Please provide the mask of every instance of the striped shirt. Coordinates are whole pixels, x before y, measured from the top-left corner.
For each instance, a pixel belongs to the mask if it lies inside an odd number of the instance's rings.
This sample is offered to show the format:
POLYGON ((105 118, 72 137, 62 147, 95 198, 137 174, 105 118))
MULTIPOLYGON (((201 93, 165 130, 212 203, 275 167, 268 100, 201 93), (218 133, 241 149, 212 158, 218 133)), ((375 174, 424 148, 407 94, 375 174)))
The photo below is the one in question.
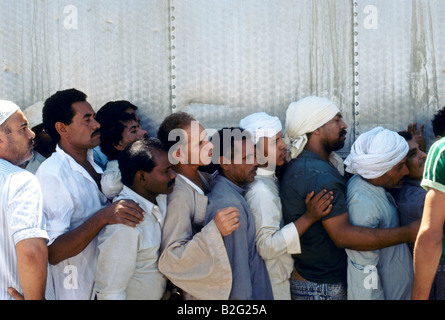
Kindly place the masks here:
POLYGON ((421 186, 428 190, 428 188, 433 188, 445 193, 445 137, 432 145, 428 154, 425 164, 424 175, 421 184, 421 186))
POLYGON ((15 166, 7 161, 0 159, 0 262, 0 300, 13 300, 7 292, 8 287, 14 287, 21 293, 21 289, 17 272, 17 256, 15 247, 17 243, 23 240, 31 238, 40 238, 49 239, 45 230, 44 221, 42 210, 42 196, 40 187, 38 182, 34 175, 27 171, 15 166))

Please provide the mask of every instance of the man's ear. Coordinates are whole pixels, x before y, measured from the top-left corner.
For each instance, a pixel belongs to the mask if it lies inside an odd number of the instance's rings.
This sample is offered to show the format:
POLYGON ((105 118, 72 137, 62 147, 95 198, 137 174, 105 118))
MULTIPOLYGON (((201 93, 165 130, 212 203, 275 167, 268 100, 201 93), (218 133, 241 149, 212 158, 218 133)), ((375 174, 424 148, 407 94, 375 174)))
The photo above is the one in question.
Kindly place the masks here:
POLYGON ((67 126, 64 123, 60 122, 56 122, 55 124, 55 128, 58 133, 61 137, 63 136, 67 136, 68 134, 67 126))
POLYGON ((147 180, 145 176, 145 172, 143 170, 139 170, 139 172, 138 170, 135 176, 135 181, 136 179, 139 184, 144 184, 146 181, 147 180))
POLYGON ((113 144, 113 147, 119 151, 123 151, 125 148, 122 143, 122 140, 120 140, 117 144, 113 144))
POLYGON ((181 164, 187 163, 186 160, 187 154, 181 151, 183 147, 179 147, 179 148, 172 152, 173 159, 176 160, 177 163, 183 163, 181 164))

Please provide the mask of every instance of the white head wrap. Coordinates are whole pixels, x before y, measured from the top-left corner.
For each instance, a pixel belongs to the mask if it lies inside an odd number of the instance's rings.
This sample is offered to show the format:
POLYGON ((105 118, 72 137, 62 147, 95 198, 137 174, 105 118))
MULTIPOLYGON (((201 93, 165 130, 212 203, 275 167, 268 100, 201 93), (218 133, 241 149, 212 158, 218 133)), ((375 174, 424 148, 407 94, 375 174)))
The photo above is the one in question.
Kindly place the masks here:
POLYGON ((10 101, 4 100, 0 100, 0 125, 1 125, 14 113, 18 110, 19 110, 19 107, 17 105, 10 101))
POLYGON ((381 127, 377 127, 360 135, 351 147, 351 152, 344 162, 346 166, 346 171, 354 174, 358 174, 366 179, 371 179, 380 177, 393 168, 397 164, 404 159, 410 149, 405 139, 396 132, 381 127))
POLYGON ((303 150, 308 140, 306 134, 314 131, 325 124, 336 116, 336 114, 340 112, 339 108, 332 102, 325 98, 313 96, 309 96, 296 102, 292 102, 289 106, 286 113, 286 131, 284 140, 288 145, 290 149, 290 155, 292 159, 296 158, 303 150))
POLYGON ((28 121, 29 125, 29 128, 32 128, 42 123, 43 122, 42 117, 42 110, 44 105, 44 101, 39 101, 23 110, 23 112, 28 121))
POLYGON ((269 138, 274 136, 282 130, 282 126, 281 122, 277 116, 271 116, 264 112, 259 112, 251 114, 240 120, 239 125, 240 129, 246 130, 251 133, 252 138, 254 143, 257 144, 260 138, 265 137, 269 138))

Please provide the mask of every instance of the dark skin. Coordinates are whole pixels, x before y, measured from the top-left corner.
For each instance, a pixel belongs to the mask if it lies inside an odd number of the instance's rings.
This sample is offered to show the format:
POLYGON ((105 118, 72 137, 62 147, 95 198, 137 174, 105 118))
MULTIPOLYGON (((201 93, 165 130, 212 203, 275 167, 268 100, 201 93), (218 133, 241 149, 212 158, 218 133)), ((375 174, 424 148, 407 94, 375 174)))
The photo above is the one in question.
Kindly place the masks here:
MULTIPOLYGON (((346 211, 344 214, 322 221, 322 223, 328 234, 337 247, 363 251, 374 250, 402 243, 415 241, 420 222, 414 222, 409 225, 402 227, 383 229, 378 229, 356 226, 354 226, 350 223, 348 214, 346 211)), ((305 149, 313 152, 319 155, 326 161, 328 161, 331 150, 325 146, 336 145, 340 139, 344 141, 340 134, 341 131, 347 128, 340 115, 338 115, 325 125, 314 131, 310 136, 305 149), (330 141, 330 139, 335 139, 336 135, 336 141, 330 141), (327 137, 335 137, 329 139, 327 137)))
MULTIPOLYGON (((49 262, 52 264, 57 264, 62 261, 78 254, 88 245, 105 225, 110 224, 122 223, 134 227, 143 220, 144 211, 133 201, 122 200, 113 203, 94 214, 79 227, 60 236, 48 247, 49 253, 49 262)), ((60 136, 59 146, 87 171, 97 184, 100 185, 100 175, 96 172, 91 164, 87 159, 87 151, 100 143, 99 124, 95 119, 95 115, 91 106, 86 102, 77 102, 72 105, 75 112, 72 122, 69 126, 57 121, 56 128, 60 136)))

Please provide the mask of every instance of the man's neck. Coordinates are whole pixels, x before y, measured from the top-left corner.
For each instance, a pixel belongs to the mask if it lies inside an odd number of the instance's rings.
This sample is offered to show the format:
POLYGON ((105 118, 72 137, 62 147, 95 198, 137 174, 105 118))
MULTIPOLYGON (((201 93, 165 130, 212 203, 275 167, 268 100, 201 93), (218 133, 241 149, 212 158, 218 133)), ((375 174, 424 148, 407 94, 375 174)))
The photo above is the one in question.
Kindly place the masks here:
POLYGON ((87 157, 88 151, 88 149, 80 148, 74 146, 62 140, 59 143, 59 147, 66 153, 72 157, 75 161, 81 165, 83 165, 88 161, 87 157))
POLYGON ((314 153, 321 157, 323 159, 327 162, 329 162, 329 158, 330 152, 327 151, 322 145, 316 144, 310 144, 308 143, 305 147, 304 149, 314 153))
POLYGON ((132 185, 134 186, 129 187, 130 189, 145 199, 151 202, 152 204, 157 205, 158 205, 156 199, 159 194, 152 193, 147 191, 143 188, 142 187, 137 185, 132 185))
POLYGON ((193 165, 189 164, 185 165, 181 164, 177 164, 174 168, 175 172, 184 176, 196 184, 201 185, 202 183, 201 178, 198 172, 199 165, 193 165))

